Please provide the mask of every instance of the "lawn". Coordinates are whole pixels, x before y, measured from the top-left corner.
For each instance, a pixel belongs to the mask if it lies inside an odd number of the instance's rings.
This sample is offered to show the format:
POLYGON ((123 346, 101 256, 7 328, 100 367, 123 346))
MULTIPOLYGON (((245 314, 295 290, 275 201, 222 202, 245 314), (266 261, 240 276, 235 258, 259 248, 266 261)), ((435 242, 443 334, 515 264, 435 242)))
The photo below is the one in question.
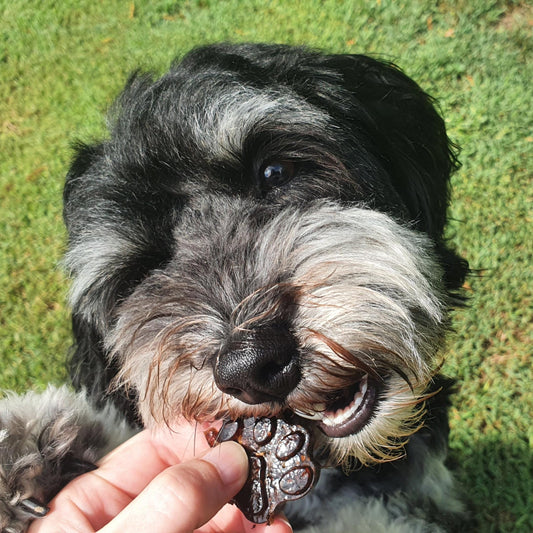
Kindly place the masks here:
POLYGON ((78 139, 90 140, 104 134, 105 112, 130 71, 138 67, 162 72, 175 55, 181 55, 193 45, 216 41, 266 41, 304 44, 334 52, 365 52, 393 60, 437 98, 453 140, 461 146, 462 169, 454 176, 449 236, 474 269, 467 283, 468 306, 456 312, 444 370, 459 381, 451 413, 451 458, 481 532, 533 531, 532 411, 533 396, 531 360, 533 320, 532 155, 533 151, 532 52, 533 9, 525 2, 484 0, 414 1, 371 0, 367 1, 165 0, 135 2, 71 0, 55 1, 0 0, 0 287, 0 388, 21 391, 65 379, 63 365, 70 341, 67 295, 68 283, 59 266, 66 239, 61 217, 61 190, 73 143, 78 139))

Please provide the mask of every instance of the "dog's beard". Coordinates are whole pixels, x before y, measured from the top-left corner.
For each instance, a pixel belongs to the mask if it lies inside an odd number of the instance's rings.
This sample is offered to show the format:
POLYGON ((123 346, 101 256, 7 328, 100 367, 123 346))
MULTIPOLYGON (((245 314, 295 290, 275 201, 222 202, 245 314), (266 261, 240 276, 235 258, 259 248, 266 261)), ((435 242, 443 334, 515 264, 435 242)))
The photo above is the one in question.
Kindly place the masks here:
POLYGON ((418 425, 424 392, 433 373, 432 366, 443 334, 446 306, 441 286, 442 271, 433 258, 432 246, 428 238, 393 221, 389 216, 365 208, 343 207, 323 201, 305 209, 288 207, 270 217, 249 201, 233 199, 215 202, 220 211, 207 215, 201 211, 213 201, 208 199, 186 213, 176 231, 176 255, 164 270, 152 273, 120 307, 115 327, 106 340, 121 369, 116 382, 139 391, 139 410, 146 426, 164 423, 171 425, 181 416, 202 421, 246 415, 277 416, 287 412, 313 419, 304 423, 322 428, 318 442, 329 462, 347 464, 350 457, 365 462, 389 459, 418 425), (274 322, 287 324, 297 342, 301 379, 283 400, 249 405, 218 389, 212 374, 219 352, 238 334, 274 322), (366 387, 370 387, 374 396, 365 407, 366 387))

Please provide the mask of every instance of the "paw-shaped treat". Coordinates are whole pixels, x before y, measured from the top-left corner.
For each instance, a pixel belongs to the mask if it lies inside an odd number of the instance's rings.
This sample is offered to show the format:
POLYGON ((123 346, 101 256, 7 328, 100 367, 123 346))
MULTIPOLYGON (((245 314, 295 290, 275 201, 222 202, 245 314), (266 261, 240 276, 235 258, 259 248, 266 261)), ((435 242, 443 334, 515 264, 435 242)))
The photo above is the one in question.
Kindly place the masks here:
POLYGON ((307 430, 301 426, 290 424, 280 418, 256 418, 250 417, 224 423, 217 435, 211 429, 205 434, 211 446, 223 441, 234 440, 244 447, 249 458, 250 466, 249 476, 244 486, 233 501, 248 519, 255 523, 271 522, 276 512, 280 510, 287 501, 299 499, 308 493, 318 479, 319 469, 312 459, 311 438, 307 430))

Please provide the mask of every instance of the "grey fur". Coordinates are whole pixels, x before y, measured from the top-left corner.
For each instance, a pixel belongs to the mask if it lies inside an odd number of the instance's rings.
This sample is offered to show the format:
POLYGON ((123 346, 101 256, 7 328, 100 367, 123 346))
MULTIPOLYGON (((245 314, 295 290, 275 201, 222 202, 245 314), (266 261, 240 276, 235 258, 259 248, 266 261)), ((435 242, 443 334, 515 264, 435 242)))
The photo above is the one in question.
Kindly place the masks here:
POLYGON ((193 206, 175 234, 177 255, 163 271, 156 271, 141 284, 119 310, 117 324, 106 343, 120 362, 119 382, 141 392, 140 411, 146 426, 169 422, 183 413, 201 419, 277 414, 283 409, 306 411, 334 386, 326 368, 341 369, 346 375, 337 386, 349 385, 360 370, 331 351, 318 337, 317 333, 334 339, 377 372, 390 374, 396 364, 411 377, 414 393, 401 378, 388 377, 389 389, 380 406, 381 413, 363 431, 348 439, 331 439, 325 444, 335 457, 334 463, 343 462, 347 454, 365 461, 390 443, 390 437, 400 436, 413 413, 413 401, 425 388, 432 374, 430 363, 444 325, 443 297, 438 290, 441 272, 432 259, 430 241, 420 233, 401 226, 382 213, 355 207, 345 208, 320 201, 307 208, 289 207, 262 224, 257 224, 257 208, 250 202, 206 197, 193 206), (302 380, 283 404, 247 405, 217 389, 212 378, 212 362, 238 331, 286 319, 290 316, 301 350, 302 380))
POLYGON ((33 499, 39 502, 47 502, 67 483, 75 477, 91 469, 98 459, 135 433, 111 404, 101 411, 94 410, 84 393, 74 393, 66 387, 56 388, 51 386, 42 393, 29 392, 21 396, 9 394, 0 402, 0 532, 17 533, 24 531, 34 516, 23 503, 27 499, 33 499))

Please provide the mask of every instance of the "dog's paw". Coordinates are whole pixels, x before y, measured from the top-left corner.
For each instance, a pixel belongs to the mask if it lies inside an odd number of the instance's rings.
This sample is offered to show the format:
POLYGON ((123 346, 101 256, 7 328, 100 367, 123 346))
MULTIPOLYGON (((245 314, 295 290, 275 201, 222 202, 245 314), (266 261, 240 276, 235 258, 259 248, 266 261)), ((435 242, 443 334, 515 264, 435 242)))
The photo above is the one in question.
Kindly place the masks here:
POLYGON ((60 489, 77 476, 95 468, 95 463, 101 456, 131 435, 132 431, 110 408, 100 411, 93 410, 83 394, 76 394, 65 388, 50 388, 41 394, 31 393, 21 396, 10 395, 0 401, 0 531, 8 533, 23 532, 34 518, 44 516, 47 511, 46 504, 60 489))

